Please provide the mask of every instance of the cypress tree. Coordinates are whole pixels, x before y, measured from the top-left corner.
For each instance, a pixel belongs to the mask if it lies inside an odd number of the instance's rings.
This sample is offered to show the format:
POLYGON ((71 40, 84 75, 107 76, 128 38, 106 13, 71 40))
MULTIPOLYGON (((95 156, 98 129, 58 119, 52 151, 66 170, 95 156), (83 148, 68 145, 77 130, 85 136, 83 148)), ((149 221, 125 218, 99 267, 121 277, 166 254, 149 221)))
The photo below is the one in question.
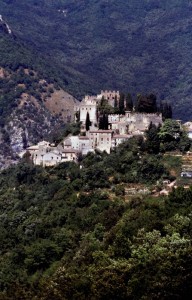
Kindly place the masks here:
POLYGON ((89 130, 91 124, 89 114, 87 111, 85 126, 86 126, 86 131, 90 131, 89 130))
POLYGON ((124 108, 124 106, 125 96, 122 92, 120 95, 119 104, 119 113, 122 113, 120 114, 124 113, 125 106, 124 108))
POLYGON ((160 127, 157 127, 151 122, 148 129, 145 133, 146 140, 145 145, 145 147, 148 153, 157 154, 159 153, 160 149, 160 141, 158 133, 159 133, 160 127))
POLYGON ((133 110, 133 104, 132 97, 130 93, 128 93, 126 99, 126 110, 131 111, 133 110))
POLYGON ((171 119, 172 117, 172 109, 171 105, 166 102, 162 103, 161 102, 160 110, 162 114, 162 117, 165 119, 171 119))
POLYGON ((146 95, 142 95, 140 94, 137 96, 136 111, 141 112, 148 113, 152 113, 157 112, 156 97, 154 94, 146 95))
POLYGON ((99 122, 99 129, 106 130, 108 130, 108 114, 105 114, 105 113, 100 117, 99 122))
POLYGON ((172 119, 172 106, 170 105, 168 105, 168 118, 172 119))
POLYGON ((103 117, 103 129, 108 130, 108 114, 104 114, 103 117))

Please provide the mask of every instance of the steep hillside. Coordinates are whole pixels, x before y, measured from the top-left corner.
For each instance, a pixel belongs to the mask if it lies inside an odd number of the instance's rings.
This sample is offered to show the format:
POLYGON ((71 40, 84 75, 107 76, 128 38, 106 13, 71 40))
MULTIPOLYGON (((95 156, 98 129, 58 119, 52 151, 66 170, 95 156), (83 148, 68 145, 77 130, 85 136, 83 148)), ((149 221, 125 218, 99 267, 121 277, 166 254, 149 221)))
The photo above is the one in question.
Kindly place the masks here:
POLYGON ((16 166, 0 172, 0 235, 1 239, 0 248, 0 300, 62 300, 67 299, 82 300, 89 299, 96 300, 109 299, 125 300, 156 299, 189 299, 192 291, 192 239, 191 235, 192 221, 192 189, 177 188, 166 197, 161 196, 155 197, 145 194, 144 190, 151 191, 158 190, 163 179, 173 179, 163 165, 163 156, 148 154, 140 145, 146 142, 134 137, 129 143, 122 144, 113 152, 109 155, 105 153, 91 153, 81 161, 82 168, 74 163, 65 163, 46 169, 23 163, 16 166), (128 190, 134 190, 135 185, 144 191, 130 195, 128 190))
POLYGON ((78 96, 88 92, 97 92, 102 88, 106 89, 111 88, 129 91, 134 94, 138 93, 155 92, 159 98, 171 101, 174 106, 175 117, 185 120, 191 118, 192 109, 190 104, 192 90, 191 71, 192 39, 192 21, 191 17, 192 7, 190 1, 180 0, 169 1, 165 0, 150 0, 146 1, 124 0, 115 1, 99 0, 84 0, 80 1, 70 0, 40 1, 32 0, 17 0, 13 1, 7 0, 0 0, 1 13, 14 29, 17 35, 43 54, 61 70, 61 78, 67 79, 69 84, 68 88, 78 96))
POLYGON ((19 43, 16 37, 7 28, 6 23, 0 21, 0 48, 0 138, 0 169, 17 160, 18 155, 26 146, 43 139, 51 139, 53 135, 58 134, 63 127, 65 123, 74 118, 74 108, 76 101, 73 97, 62 89, 56 73, 47 66, 42 59, 37 56, 23 45, 19 43))

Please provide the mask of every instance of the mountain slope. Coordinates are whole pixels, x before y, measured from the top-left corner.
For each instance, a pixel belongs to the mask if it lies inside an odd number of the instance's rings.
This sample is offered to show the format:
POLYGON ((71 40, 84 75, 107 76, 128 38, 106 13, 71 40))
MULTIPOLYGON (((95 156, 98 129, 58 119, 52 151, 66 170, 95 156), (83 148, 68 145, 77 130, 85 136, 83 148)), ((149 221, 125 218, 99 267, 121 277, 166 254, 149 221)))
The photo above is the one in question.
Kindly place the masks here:
POLYGON ((123 91, 128 91, 134 94, 139 93, 155 92, 159 98, 171 101, 174 107, 175 117, 185 120, 191 117, 192 109, 190 104, 192 88, 191 80, 192 24, 191 14, 192 10, 192 3, 182 0, 173 1, 161 0, 138 1, 128 0, 112 1, 102 0, 84 0, 80 1, 70 0, 41 1, 32 0, 28 1, 20 0, 0 0, 1 13, 10 23, 19 37, 49 58, 50 62, 54 62, 56 66, 61 72, 61 80, 64 75, 69 84, 68 88, 78 96, 88 92, 97 92, 101 89, 119 89, 123 91))
POLYGON ((61 87, 60 82, 54 69, 46 65, 43 59, 37 56, 23 45, 19 41, 13 34, 6 30, 6 23, 0 22, 0 44, 0 135, 0 168, 5 167, 16 160, 17 161, 18 155, 26 146, 44 139, 50 140, 52 136, 60 132, 64 126, 64 124, 72 119, 74 115, 74 107, 76 103, 76 99, 66 92, 61 87))
POLYGON ((165 197, 148 195, 145 191, 159 190, 162 178, 174 178, 167 173, 171 165, 178 166, 178 157, 167 157, 167 171, 163 164, 164 156, 147 154, 144 147, 137 147, 144 142, 137 138, 133 138, 127 143, 121 144, 112 154, 103 153, 89 154, 81 162, 82 168, 73 162, 61 164, 47 169, 23 163, 8 169, 0 173, 0 271, 0 300, 52 300, 75 299, 81 300, 90 299, 116 299, 120 300, 135 299, 189 299, 192 289, 191 283, 192 277, 192 239, 191 235, 192 217, 192 190, 179 187, 165 197), (156 185, 157 178, 160 183, 156 185))

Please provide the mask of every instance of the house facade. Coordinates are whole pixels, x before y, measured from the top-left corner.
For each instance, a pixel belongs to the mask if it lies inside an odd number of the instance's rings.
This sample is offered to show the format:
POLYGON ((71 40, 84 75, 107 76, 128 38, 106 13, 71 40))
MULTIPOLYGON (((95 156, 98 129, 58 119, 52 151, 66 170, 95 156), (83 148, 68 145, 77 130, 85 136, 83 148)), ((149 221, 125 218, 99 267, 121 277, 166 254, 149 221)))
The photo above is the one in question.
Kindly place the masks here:
POLYGON ((27 148, 27 150, 30 154, 35 165, 50 166, 56 165, 62 162, 72 161, 77 162, 80 155, 86 155, 90 152, 94 152, 96 150, 109 152, 120 144, 125 141, 136 135, 143 135, 151 122, 157 126, 162 124, 162 115, 154 113, 150 114, 140 113, 132 111, 126 111, 125 114, 112 114, 108 115, 108 128, 104 130, 99 129, 99 125, 97 113, 97 107, 101 99, 105 98, 111 106, 114 106, 115 98, 118 102, 120 98, 120 91, 102 91, 98 96, 85 96, 76 109, 80 113, 81 131, 80 135, 76 136, 68 135, 58 146, 50 145, 49 142, 43 141, 33 146, 27 148), (86 120, 88 115, 89 117, 90 124, 89 129, 86 130, 86 120))

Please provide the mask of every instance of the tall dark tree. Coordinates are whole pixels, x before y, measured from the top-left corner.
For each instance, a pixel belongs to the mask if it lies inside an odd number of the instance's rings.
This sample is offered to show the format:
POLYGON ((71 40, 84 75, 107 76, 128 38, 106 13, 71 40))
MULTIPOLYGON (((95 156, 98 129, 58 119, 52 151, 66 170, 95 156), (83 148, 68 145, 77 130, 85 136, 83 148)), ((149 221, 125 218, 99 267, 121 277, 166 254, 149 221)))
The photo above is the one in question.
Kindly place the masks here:
POLYGON ((133 110, 133 104, 132 97, 130 93, 128 93, 126 97, 126 110, 131 111, 133 110))
POLYGON ((108 114, 104 114, 103 119, 104 128, 102 129, 108 130, 108 114))
POLYGON ((99 118, 99 129, 102 129, 100 130, 104 129, 103 115, 102 114, 99 118))
POLYGON ((148 113, 152 113, 157 112, 156 96, 154 94, 144 95, 139 94, 137 98, 136 109, 136 111, 141 112, 148 113))
POLYGON ((148 129, 145 134, 146 139, 145 146, 146 149, 148 153, 156 154, 159 153, 160 149, 160 142, 159 133, 160 127, 157 127, 151 122, 148 129))
POLYGON ((86 126, 86 131, 90 131, 89 130, 91 124, 89 114, 87 111, 85 126, 86 126))
POLYGON ((100 117, 99 122, 99 129, 106 130, 108 129, 108 114, 105 114, 105 113, 100 117))
POLYGON ((125 109, 125 96, 122 92, 120 95, 119 102, 119 113, 122 113, 120 114, 124 113, 125 109))
POLYGON ((160 105, 160 111, 162 114, 163 119, 171 119, 172 117, 172 109, 171 105, 166 102, 162 103, 160 105))

